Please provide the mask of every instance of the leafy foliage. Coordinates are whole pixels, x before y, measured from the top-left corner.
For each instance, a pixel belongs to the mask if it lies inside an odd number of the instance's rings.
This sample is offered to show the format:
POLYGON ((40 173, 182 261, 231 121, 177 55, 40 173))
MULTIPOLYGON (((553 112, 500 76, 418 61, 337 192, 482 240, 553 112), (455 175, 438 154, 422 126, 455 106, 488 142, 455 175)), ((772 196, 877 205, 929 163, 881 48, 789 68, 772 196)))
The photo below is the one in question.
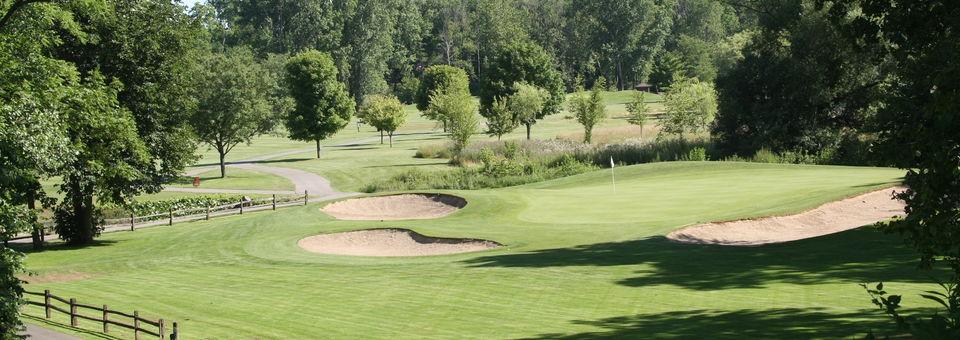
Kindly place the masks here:
MULTIPOLYGON (((450 92, 469 93, 469 81, 466 72, 462 69, 456 67, 445 65, 434 65, 425 69, 416 94, 415 102, 418 110, 427 112, 430 104, 432 95, 438 92, 450 92)), ((439 120, 433 117, 427 117, 435 120, 439 120)))
POLYGON ((70 149, 76 152, 76 158, 66 166, 62 174, 64 183, 61 188, 65 198, 56 211, 56 232, 67 243, 81 244, 90 243, 99 232, 99 211, 94 202, 94 195, 100 202, 123 204, 137 194, 143 192, 145 185, 149 185, 148 171, 154 167, 144 142, 140 139, 131 113, 121 106, 117 98, 120 85, 116 83, 108 85, 97 72, 80 87, 73 88, 64 101, 64 107, 67 135, 70 140, 70 149))
POLYGON ((549 100, 549 94, 545 89, 522 82, 514 83, 514 93, 507 97, 507 106, 512 115, 515 122, 522 124, 526 126, 528 141, 531 137, 530 132, 531 128, 538 120, 542 118, 540 115, 549 100))
POLYGON ((303 141, 315 141, 318 159, 320 156, 320 141, 326 139, 345 127, 349 122, 354 113, 354 104, 346 90, 345 86, 337 78, 337 70, 329 54, 311 50, 299 54, 289 59, 286 65, 286 83, 295 102, 295 108, 287 115, 285 123, 291 139, 303 141))
POLYGON ((459 156, 462 150, 468 145, 470 136, 478 132, 478 121, 476 105, 471 97, 466 93, 455 91, 437 93, 431 96, 429 111, 434 116, 441 117, 448 122, 449 130, 449 137, 453 145, 452 149, 455 156, 459 156))
POLYGON ((219 154, 221 177, 225 176, 224 157, 239 143, 249 143, 253 137, 268 132, 273 129, 275 122, 273 104, 277 101, 271 100, 270 95, 275 90, 277 81, 260 65, 255 61, 251 52, 244 49, 232 49, 222 54, 213 54, 207 58, 203 72, 199 74, 200 82, 205 90, 198 93, 198 106, 191 118, 191 123, 198 139, 214 148, 219 154))
POLYGON ((646 102, 646 93, 638 91, 633 94, 631 101, 626 104, 626 109, 630 115, 627 120, 630 124, 639 126, 641 131, 641 140, 643 137, 643 130, 644 126, 650 119, 648 115, 650 111, 650 107, 646 102))
POLYGON ((519 124, 514 115, 511 111, 508 105, 508 100, 504 98, 496 98, 486 116, 487 134, 491 136, 497 136, 498 140, 500 140, 502 136, 513 131, 519 124))
MULTIPOLYGON (((406 122, 407 116, 402 104, 396 97, 381 95, 372 95, 367 97, 366 101, 359 111, 358 116, 362 117, 368 123, 382 132, 387 132, 390 138, 390 145, 392 148, 392 138, 395 131, 406 122)), ((381 136, 381 145, 382 143, 382 134, 381 136)))
POLYGON ((552 57, 538 45, 528 42, 515 42, 506 46, 490 60, 480 82, 480 96, 481 114, 487 115, 494 102, 495 98, 505 98, 514 94, 518 89, 514 84, 525 83, 543 89, 549 94, 548 98, 544 101, 542 109, 532 118, 537 121, 548 115, 558 113, 565 99, 562 78, 552 57))
POLYGON ((592 131, 595 125, 607 117, 606 108, 605 104, 603 103, 602 92, 606 83, 604 78, 601 77, 594 85, 593 89, 587 94, 581 87, 570 102, 570 108, 577 120, 584 128, 584 143, 590 143, 591 139, 592 131))
POLYGON ((674 84, 664 97, 664 104, 667 109, 661 124, 663 133, 673 133, 681 136, 685 131, 695 133, 707 130, 714 120, 717 110, 717 104, 716 93, 712 85, 695 79, 687 79, 674 84))

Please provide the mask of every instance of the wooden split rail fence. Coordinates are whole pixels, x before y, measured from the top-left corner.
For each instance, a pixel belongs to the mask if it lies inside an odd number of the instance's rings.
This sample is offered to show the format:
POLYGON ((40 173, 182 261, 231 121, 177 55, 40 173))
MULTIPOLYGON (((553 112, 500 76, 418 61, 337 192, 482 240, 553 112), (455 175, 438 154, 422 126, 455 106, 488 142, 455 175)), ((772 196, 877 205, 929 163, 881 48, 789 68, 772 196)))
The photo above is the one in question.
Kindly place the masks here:
MULTIPOLYGON (((138 310, 131 314, 109 309, 106 304, 101 307, 78 303, 75 298, 65 299, 52 294, 47 289, 43 293, 27 291, 23 292, 27 295, 43 297, 43 303, 26 299, 26 304, 44 308, 45 318, 50 319, 54 311, 68 315, 70 319, 70 325, 78 328, 78 319, 83 319, 95 322, 102 323, 102 332, 108 335, 111 325, 133 330, 135 340, 139 340, 142 334, 155 336, 161 339, 167 339, 166 323, 162 318, 157 320, 147 319, 140 316, 138 310), (79 313, 79 308, 98 312, 96 317, 79 313), (129 319, 131 323, 124 323, 111 316, 129 319), (64 304, 64 307, 57 306, 57 302, 64 304)), ((169 340, 179 340, 179 328, 177 322, 173 322, 169 340)))
MULTIPOLYGON (((284 207, 296 205, 305 205, 309 203, 309 193, 304 190, 304 194, 291 197, 284 197, 278 198, 275 194, 271 197, 249 200, 240 200, 235 203, 230 203, 217 206, 192 208, 175 210, 171 209, 167 212, 149 215, 139 216, 132 214, 128 217, 122 218, 105 219, 103 225, 103 231, 107 232, 127 230, 132 231, 144 227, 162 225, 171 225, 175 223, 202 220, 208 220, 213 217, 227 216, 247 212, 271 209, 275 210, 279 207, 284 207)), ((20 235, 9 240, 30 239, 31 235, 20 235)), ((45 228, 47 232, 53 228, 45 228)))

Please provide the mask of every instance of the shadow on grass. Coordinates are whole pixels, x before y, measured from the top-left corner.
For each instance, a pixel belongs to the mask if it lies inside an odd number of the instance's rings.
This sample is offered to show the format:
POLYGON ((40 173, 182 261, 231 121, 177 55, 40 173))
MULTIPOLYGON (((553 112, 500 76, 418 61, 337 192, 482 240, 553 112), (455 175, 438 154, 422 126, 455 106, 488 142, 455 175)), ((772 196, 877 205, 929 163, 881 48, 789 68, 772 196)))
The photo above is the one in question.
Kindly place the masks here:
POLYGON ((801 309, 795 308, 762 310, 750 309, 728 311, 697 310, 668 312, 657 314, 643 314, 590 321, 576 321, 572 323, 600 327, 603 331, 568 334, 544 334, 528 339, 642 339, 646 338, 691 339, 798 339, 823 338, 861 338, 871 331, 878 335, 893 332, 892 323, 881 317, 866 321, 861 318, 865 315, 879 313, 872 310, 865 310, 849 313, 838 313, 819 308, 801 309))
POLYGON ((44 245, 43 249, 39 250, 34 250, 31 243, 12 243, 8 246, 15 250, 27 254, 45 252, 70 251, 80 249, 103 247, 114 245, 118 241, 112 240, 102 240, 98 239, 89 244, 81 245, 69 245, 58 240, 54 241, 48 239, 47 244, 44 245))
POLYGON ((644 265, 635 272, 636 276, 621 279, 618 283, 626 286, 671 285, 704 290, 759 287, 769 282, 782 282, 796 284, 817 284, 825 281, 870 282, 883 281, 930 282, 929 276, 937 273, 916 270, 917 256, 895 236, 882 234, 870 228, 855 230, 808 240, 754 247, 741 247, 683 244, 672 242, 661 236, 621 242, 599 243, 566 248, 550 249, 524 253, 489 256, 471 259, 466 262, 475 267, 522 267, 609 266, 644 265))
MULTIPOLYGON (((257 164, 285 163, 297 162, 302 161, 312 160, 316 158, 304 157, 298 157, 296 158, 290 158, 268 159, 264 160, 244 161, 239 161, 225 162, 225 165, 257 164)), ((200 163, 192 165, 192 167, 200 167, 219 166, 219 162, 214 162, 212 163, 200 163)), ((181 178, 189 179, 189 183, 183 183, 186 184, 192 184, 192 177, 188 176, 182 176, 181 178)), ((219 178, 219 176, 211 176, 208 178, 219 178)), ((219 174, 219 168, 213 170, 216 170, 219 174)))
MULTIPOLYGON (((24 319, 29 320, 34 324, 39 325, 52 330, 57 330, 58 327, 80 333, 86 338, 109 339, 123 339, 123 338, 114 336, 100 332, 77 327, 73 327, 68 324, 63 324, 40 317, 24 314, 20 314, 24 319)), ((25 339, 35 339, 40 340, 43 338, 34 338, 29 336, 25 339)))

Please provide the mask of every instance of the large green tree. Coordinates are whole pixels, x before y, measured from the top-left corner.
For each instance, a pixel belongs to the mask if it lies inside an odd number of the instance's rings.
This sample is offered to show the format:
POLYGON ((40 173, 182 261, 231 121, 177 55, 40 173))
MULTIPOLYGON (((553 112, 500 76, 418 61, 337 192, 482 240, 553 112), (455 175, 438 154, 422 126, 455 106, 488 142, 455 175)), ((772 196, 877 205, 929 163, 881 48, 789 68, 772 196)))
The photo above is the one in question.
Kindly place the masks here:
MULTIPOLYGON (((906 202, 907 217, 889 224, 888 230, 899 234, 918 251, 923 268, 946 266, 952 272, 945 285, 946 292, 928 292, 923 296, 942 305, 945 310, 930 318, 913 318, 900 315, 900 302, 909 300, 896 295, 876 300, 886 312, 893 315, 897 323, 916 338, 933 339, 955 339, 960 336, 960 229, 960 81, 960 38, 956 35, 960 27, 960 3, 953 1, 926 1, 902 2, 864 0, 844 2, 820 2, 824 9, 830 11, 833 23, 855 38, 862 50, 876 52, 869 60, 879 65, 890 65, 887 69, 895 79, 885 97, 877 117, 878 137, 875 150, 888 162, 908 170, 903 183, 909 188, 897 196, 906 202)), ((881 294, 881 286, 873 294, 881 294)))
POLYGON ((467 73, 462 69, 457 67, 446 65, 435 65, 425 69, 424 73, 415 97, 415 102, 418 109, 422 112, 425 117, 438 122, 442 124, 445 132, 447 129, 447 122, 442 115, 436 115, 437 110, 428 110, 434 95, 443 92, 450 93, 455 92, 465 94, 469 97, 469 81, 467 73))
POLYGON ((879 66, 871 61, 870 54, 858 48, 855 39, 838 31, 828 20, 826 10, 815 9, 809 2, 797 1, 781 1, 779 7, 769 7, 763 17, 761 29, 744 48, 743 60, 717 79, 719 111, 713 133, 719 147, 727 153, 750 155, 763 147, 778 151, 794 151, 815 154, 825 150, 836 150, 844 139, 853 138, 869 123, 887 80, 879 66))
POLYGON ((299 54, 289 59, 286 65, 286 83, 295 102, 295 107, 287 116, 285 123, 291 139, 305 141, 315 141, 317 155, 319 159, 321 148, 320 142, 336 133, 347 125, 354 113, 355 104, 347 92, 345 85, 338 80, 337 71, 332 58, 329 54, 312 50, 299 54))
POLYGON ((225 157, 237 144, 250 142, 253 137, 271 131, 276 123, 271 97, 277 82, 266 69, 256 62, 249 50, 238 48, 222 53, 216 53, 209 56, 205 62, 202 72, 197 75, 202 85, 197 94, 199 106, 191 118, 191 123, 198 139, 218 151, 221 177, 225 177, 225 157))
MULTIPOLYGON (((562 78, 552 57, 542 48, 531 42, 514 42, 500 49, 497 55, 491 58, 480 84, 480 96, 481 114, 487 115, 496 98, 507 98, 516 92, 515 84, 524 83, 541 88, 547 91, 548 97, 544 102, 541 110, 533 117, 533 121, 543 119, 545 116, 559 112, 565 98, 565 93, 562 78)), ((527 124, 528 130, 533 123, 527 124)))
MULTIPOLYGON (((514 84, 514 93, 507 98, 507 106, 513 117, 512 120, 517 123, 522 124, 526 127, 526 136, 528 140, 531 139, 531 128, 541 116, 540 115, 549 98, 549 93, 545 90, 539 87, 521 82, 514 84)), ((487 112, 487 117, 497 115, 496 108, 492 107, 487 112)))
POLYGON ((85 34, 75 37, 66 36, 53 55, 73 63, 82 74, 88 75, 97 70, 106 77, 106 83, 116 79, 122 83, 118 96, 119 104, 132 113, 138 134, 147 146, 151 161, 156 166, 143 170, 149 185, 143 188, 151 192, 160 191, 162 183, 180 174, 185 166, 195 161, 195 143, 190 131, 189 118, 196 106, 195 96, 196 86, 195 75, 198 71, 200 56, 209 47, 200 21, 190 17, 183 7, 173 2, 162 0, 104 0, 104 7, 86 6, 77 3, 67 6, 85 34))
POLYGON ((101 217, 97 203, 125 204, 134 196, 143 192, 145 187, 150 185, 149 171, 156 166, 151 161, 147 146, 138 134, 133 116, 117 99, 122 85, 118 82, 107 84, 99 73, 94 72, 80 87, 71 88, 62 105, 69 146, 75 157, 62 172, 63 182, 61 189, 65 197, 55 212, 57 234, 66 242, 74 244, 89 244, 99 234, 101 217))

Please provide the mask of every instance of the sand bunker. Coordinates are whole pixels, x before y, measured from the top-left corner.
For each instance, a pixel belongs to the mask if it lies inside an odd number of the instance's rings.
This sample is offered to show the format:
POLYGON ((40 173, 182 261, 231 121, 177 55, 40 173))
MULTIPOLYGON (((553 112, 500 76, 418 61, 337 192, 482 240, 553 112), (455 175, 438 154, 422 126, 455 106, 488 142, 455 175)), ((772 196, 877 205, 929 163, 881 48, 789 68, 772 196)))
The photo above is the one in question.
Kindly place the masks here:
POLYGON ((317 253, 342 255, 387 257, 398 256, 421 256, 451 254, 486 250, 501 247, 499 243, 486 240, 428 237, 407 229, 389 228, 385 229, 371 229, 311 236, 300 240, 297 245, 306 250, 317 253))
POLYGON ((394 220, 417 219, 430 219, 446 216, 465 206, 467 202, 461 197, 439 194, 402 194, 396 195, 370 197, 350 199, 329 204, 320 210, 338 219, 347 220, 394 220))
POLYGON ((746 246, 786 242, 820 236, 856 228, 903 215, 905 204, 891 196, 894 191, 901 192, 904 188, 889 188, 826 204, 811 210, 796 215, 769 217, 750 220, 702 224, 676 230, 668 234, 667 238, 677 242, 701 244, 739 245, 746 246))

